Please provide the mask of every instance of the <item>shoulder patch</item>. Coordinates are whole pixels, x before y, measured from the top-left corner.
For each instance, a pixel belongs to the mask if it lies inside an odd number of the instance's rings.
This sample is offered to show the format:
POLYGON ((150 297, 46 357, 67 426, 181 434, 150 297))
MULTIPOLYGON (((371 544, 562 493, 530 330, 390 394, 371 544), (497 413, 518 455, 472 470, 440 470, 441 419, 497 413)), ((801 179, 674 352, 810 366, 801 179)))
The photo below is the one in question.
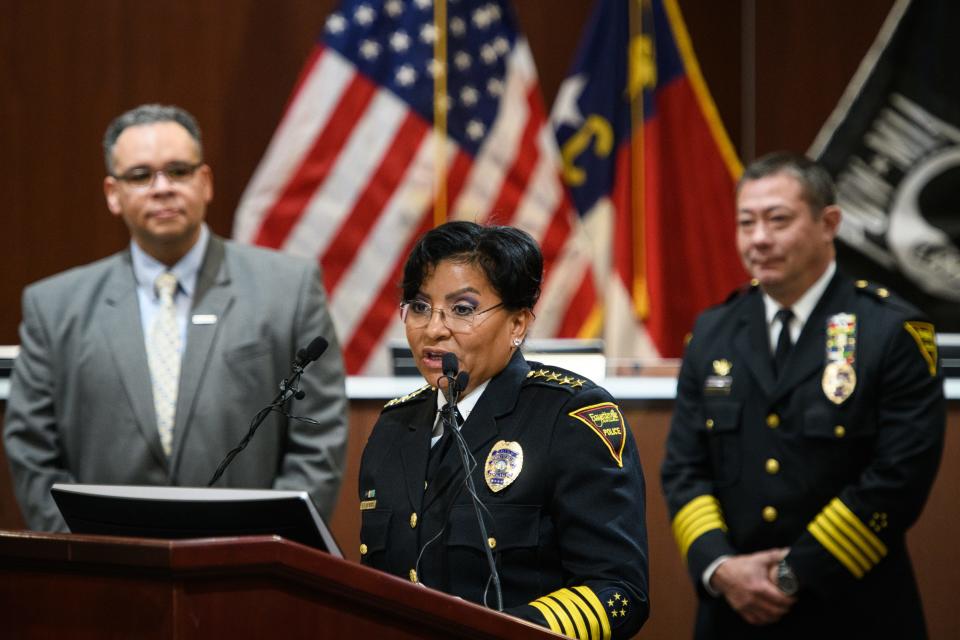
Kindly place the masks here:
POLYGON ((577 390, 582 389, 588 380, 578 377, 570 372, 555 369, 547 367, 541 367, 537 368, 532 368, 527 375, 527 380, 531 382, 537 382, 551 386, 566 388, 573 390, 577 390))
POLYGON ((626 439, 626 425, 619 407, 610 401, 598 404, 587 406, 567 414, 580 421, 592 430, 603 442, 620 468, 623 466, 622 455, 626 439))
POLYGON ((421 395, 425 392, 434 388, 428 384, 408 394, 391 400, 384 405, 384 409, 391 408, 407 402, 421 395))
POLYGON ((904 327, 909 334, 913 337, 920 351, 921 355, 927 363, 931 376, 936 376, 938 353, 934 325, 928 322, 912 321, 908 321, 904 323, 904 327))

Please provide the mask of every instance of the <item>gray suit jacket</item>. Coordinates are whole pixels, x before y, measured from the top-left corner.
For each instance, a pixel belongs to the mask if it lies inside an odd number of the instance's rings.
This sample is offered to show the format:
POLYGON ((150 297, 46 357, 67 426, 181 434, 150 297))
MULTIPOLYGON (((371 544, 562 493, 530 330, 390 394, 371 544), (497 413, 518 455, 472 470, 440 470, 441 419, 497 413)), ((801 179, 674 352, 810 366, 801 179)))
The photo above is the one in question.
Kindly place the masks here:
POLYGON ((272 413, 218 482, 218 486, 308 490, 322 515, 330 516, 339 490, 346 444, 346 403, 342 360, 316 265, 272 251, 235 244, 212 236, 198 277, 182 364, 172 453, 169 459, 163 453, 157 432, 150 377, 129 250, 28 286, 22 300, 21 351, 14 366, 3 434, 17 497, 30 529, 65 530, 65 524, 48 491, 54 482, 205 486, 224 455, 243 438, 254 415, 278 394, 278 383, 289 374, 296 351, 321 334, 331 342, 326 354, 306 369, 301 385, 307 396, 289 406, 293 415, 310 417, 320 424, 307 424, 272 413))

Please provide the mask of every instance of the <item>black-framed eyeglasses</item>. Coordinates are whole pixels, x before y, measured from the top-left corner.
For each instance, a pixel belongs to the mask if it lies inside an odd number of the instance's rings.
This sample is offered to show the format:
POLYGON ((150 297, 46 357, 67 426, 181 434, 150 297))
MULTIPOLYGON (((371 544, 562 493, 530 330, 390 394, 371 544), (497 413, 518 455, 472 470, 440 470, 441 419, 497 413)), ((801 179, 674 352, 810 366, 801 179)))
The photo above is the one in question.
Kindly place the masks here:
POLYGON ((400 306, 400 313, 401 319, 407 327, 418 329, 425 328, 430 322, 434 313, 439 312, 442 324, 452 332, 465 333, 473 331, 478 317, 503 306, 503 301, 480 311, 467 303, 457 303, 448 308, 432 306, 426 302, 421 300, 404 301, 400 306))
POLYGON ((190 180, 196 172, 204 163, 200 162, 194 163, 179 161, 175 161, 166 164, 161 168, 155 168, 147 166, 136 166, 119 175, 111 174, 112 177, 134 189, 140 190, 150 188, 154 183, 158 174, 162 173, 169 182, 177 184, 184 183, 190 180))

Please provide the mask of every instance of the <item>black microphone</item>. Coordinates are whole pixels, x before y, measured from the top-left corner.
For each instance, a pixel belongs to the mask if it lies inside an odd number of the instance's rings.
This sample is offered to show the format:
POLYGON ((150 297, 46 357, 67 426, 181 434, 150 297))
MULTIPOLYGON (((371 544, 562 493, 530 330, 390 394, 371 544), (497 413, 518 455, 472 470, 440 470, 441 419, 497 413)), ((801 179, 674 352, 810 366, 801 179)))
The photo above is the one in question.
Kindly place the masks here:
POLYGON ((323 354, 328 346, 328 341, 322 336, 317 336, 304 348, 299 349, 292 364, 292 373, 280 383, 280 393, 272 402, 258 412, 252 420, 247 433, 235 448, 228 452, 208 482, 208 486, 212 486, 221 476, 227 467, 237 455, 246 447, 258 428, 266 418, 271 411, 280 409, 285 402, 291 398, 300 399, 305 398, 305 393, 299 389, 299 382, 305 367, 323 354))
POLYGON ((489 538, 481 510, 489 512, 483 504, 477 493, 472 476, 472 472, 476 465, 467 443, 459 429, 455 419, 457 403, 460 395, 467 387, 469 380, 469 372, 460 371, 457 356, 449 351, 442 355, 442 368, 443 376, 448 382, 445 428, 450 429, 458 449, 465 476, 464 483, 468 493, 471 497, 481 536, 482 544, 490 571, 490 580, 493 585, 497 601, 497 611, 503 611, 503 605, 501 584, 492 551, 488 543, 489 538))
POLYGON ((322 336, 318 336, 310 342, 308 346, 299 350, 293 363, 294 367, 304 368, 310 363, 316 360, 324 353, 328 346, 328 341, 322 336))

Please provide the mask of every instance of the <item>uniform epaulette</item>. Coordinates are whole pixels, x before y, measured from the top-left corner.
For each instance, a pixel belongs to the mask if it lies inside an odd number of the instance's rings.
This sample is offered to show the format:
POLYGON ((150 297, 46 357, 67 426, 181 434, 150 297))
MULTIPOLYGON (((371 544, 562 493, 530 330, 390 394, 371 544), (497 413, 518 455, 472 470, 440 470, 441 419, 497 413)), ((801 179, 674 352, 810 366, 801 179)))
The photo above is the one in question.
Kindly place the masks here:
POLYGON ((539 363, 532 363, 532 367, 527 376, 527 383, 534 384, 534 383, 566 389, 574 392, 582 388, 586 385, 593 385, 589 380, 578 376, 572 372, 561 369, 539 365, 539 363))
POLYGON ((755 288, 759 286, 759 282, 757 279, 753 279, 742 285, 730 293, 723 303, 726 304, 746 294, 755 288))
POLYGON ((420 396, 426 391, 435 389, 430 385, 424 385, 424 386, 408 394, 391 400, 384 405, 384 409, 395 407, 405 403, 420 396))
POLYGON ((912 305, 892 292, 884 286, 861 279, 862 280, 856 280, 854 284, 857 290, 871 296, 875 299, 887 304, 891 304, 897 307, 901 307, 904 311, 911 312, 915 312, 912 305))

